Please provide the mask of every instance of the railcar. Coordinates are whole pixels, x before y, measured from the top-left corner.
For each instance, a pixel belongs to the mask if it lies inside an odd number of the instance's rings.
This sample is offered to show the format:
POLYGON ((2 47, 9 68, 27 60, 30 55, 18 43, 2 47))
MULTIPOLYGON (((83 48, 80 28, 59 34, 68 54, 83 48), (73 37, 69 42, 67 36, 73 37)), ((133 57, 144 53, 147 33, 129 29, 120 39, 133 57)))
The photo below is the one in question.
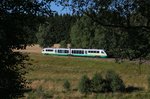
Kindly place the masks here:
POLYGON ((97 57, 106 58, 107 56, 106 52, 102 49, 75 49, 61 48, 44 48, 42 51, 43 54, 48 55, 52 55, 67 56, 78 56, 81 57, 79 56, 86 57, 97 57))

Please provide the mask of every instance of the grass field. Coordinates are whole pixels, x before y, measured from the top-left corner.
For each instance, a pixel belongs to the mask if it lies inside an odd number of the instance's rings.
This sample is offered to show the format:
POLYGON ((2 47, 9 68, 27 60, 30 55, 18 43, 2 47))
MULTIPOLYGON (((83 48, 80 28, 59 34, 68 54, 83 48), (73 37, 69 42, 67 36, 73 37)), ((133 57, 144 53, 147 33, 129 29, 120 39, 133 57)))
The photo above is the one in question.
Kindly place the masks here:
POLYGON ((25 93, 25 97, 22 98, 25 99, 51 99, 49 98, 56 99, 107 99, 150 99, 150 94, 148 91, 148 84, 147 79, 150 74, 150 65, 148 64, 143 64, 141 70, 141 74, 139 74, 139 67, 137 64, 129 62, 125 62, 121 64, 116 63, 112 60, 107 59, 103 59, 83 58, 75 57, 49 56, 45 56, 39 53, 30 53, 29 55, 31 59, 30 61, 32 65, 26 69, 28 69, 28 73, 26 76, 29 82, 32 82, 28 85, 32 88, 32 91, 25 93), (115 72, 119 74, 125 83, 126 87, 131 86, 136 88, 136 87, 141 89, 143 90, 136 91, 129 93, 115 93, 95 94, 91 94, 86 97, 79 92, 77 90, 78 83, 82 75, 86 74, 87 75, 91 78, 92 77, 94 73, 98 72, 102 74, 103 75, 106 71, 111 69, 115 71, 115 72), (63 89, 63 84, 65 80, 68 80, 71 84, 71 90, 67 92, 63 89))

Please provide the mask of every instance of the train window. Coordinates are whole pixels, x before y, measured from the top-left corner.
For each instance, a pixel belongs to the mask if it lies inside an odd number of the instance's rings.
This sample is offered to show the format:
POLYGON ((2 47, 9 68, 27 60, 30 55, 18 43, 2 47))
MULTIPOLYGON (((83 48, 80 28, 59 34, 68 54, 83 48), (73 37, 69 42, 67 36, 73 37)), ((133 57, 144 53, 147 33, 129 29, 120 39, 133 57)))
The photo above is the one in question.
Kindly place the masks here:
POLYGON ((72 50, 72 53, 75 54, 78 52, 76 50, 72 50))
POLYGON ((84 54, 84 51, 82 50, 81 49, 80 54, 84 54))
POLYGON ((52 52, 54 50, 50 49, 46 49, 46 51, 51 51, 52 52))
POLYGON ((65 50, 65 53, 69 53, 69 51, 67 50, 65 50))
POLYGON ((58 53, 64 53, 64 51, 62 50, 58 50, 58 53))
POLYGON ((72 50, 72 53, 75 54, 84 54, 84 51, 82 50, 72 50))
POLYGON ((99 51, 88 51, 88 53, 99 53, 99 51))
POLYGON ((69 50, 58 50, 58 53, 69 53, 69 50))
POLYGON ((75 53, 75 50, 72 50, 72 53, 75 53))
POLYGON ((58 50, 58 53, 62 53, 62 50, 58 50))

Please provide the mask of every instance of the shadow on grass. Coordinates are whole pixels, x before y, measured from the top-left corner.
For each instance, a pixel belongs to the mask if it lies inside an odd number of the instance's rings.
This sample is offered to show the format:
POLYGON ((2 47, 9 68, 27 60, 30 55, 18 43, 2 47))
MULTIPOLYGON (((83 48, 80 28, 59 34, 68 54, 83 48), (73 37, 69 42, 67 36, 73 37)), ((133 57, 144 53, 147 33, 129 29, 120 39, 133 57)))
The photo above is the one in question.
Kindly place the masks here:
POLYGON ((143 88, 131 86, 129 86, 126 88, 126 92, 129 93, 140 91, 143 91, 143 88))
POLYGON ((27 96, 23 96, 21 97, 25 97, 28 99, 29 98, 30 99, 31 98, 36 99, 40 97, 42 97, 42 99, 46 99, 53 98, 53 93, 54 95, 53 91, 49 90, 45 90, 40 86, 36 89, 34 89, 28 88, 24 90, 24 93, 27 93, 29 95, 26 97, 27 96))

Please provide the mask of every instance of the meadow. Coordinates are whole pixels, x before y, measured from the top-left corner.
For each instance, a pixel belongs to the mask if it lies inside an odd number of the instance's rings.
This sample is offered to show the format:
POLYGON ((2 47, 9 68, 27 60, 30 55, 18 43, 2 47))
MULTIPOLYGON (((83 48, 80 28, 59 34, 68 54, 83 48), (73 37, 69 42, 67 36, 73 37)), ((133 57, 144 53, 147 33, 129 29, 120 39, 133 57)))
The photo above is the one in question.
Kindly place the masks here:
POLYGON ((24 94, 26 95, 21 99, 75 99, 150 99, 150 94, 148 88, 148 80, 147 80, 150 75, 150 65, 148 64, 142 64, 141 69, 140 71, 137 63, 133 62, 126 61, 122 63, 117 63, 112 59, 103 59, 101 58, 97 59, 93 58, 75 57, 51 56, 47 55, 43 55, 39 53, 30 53, 29 56, 30 56, 30 60, 31 66, 27 67, 28 71, 27 75, 26 76, 27 80, 31 83, 28 84, 29 88, 32 90, 24 94), (127 87, 131 88, 131 92, 121 93, 105 93, 97 94, 93 93, 86 96, 82 94, 77 90, 78 86, 78 83, 82 75, 86 74, 87 75, 91 78, 95 73, 100 73, 103 75, 105 74, 107 70, 112 70, 119 74, 123 80, 126 86, 127 87), (63 89, 63 84, 65 80, 69 81, 71 85, 71 90, 69 91, 65 91, 64 87, 63 89))

